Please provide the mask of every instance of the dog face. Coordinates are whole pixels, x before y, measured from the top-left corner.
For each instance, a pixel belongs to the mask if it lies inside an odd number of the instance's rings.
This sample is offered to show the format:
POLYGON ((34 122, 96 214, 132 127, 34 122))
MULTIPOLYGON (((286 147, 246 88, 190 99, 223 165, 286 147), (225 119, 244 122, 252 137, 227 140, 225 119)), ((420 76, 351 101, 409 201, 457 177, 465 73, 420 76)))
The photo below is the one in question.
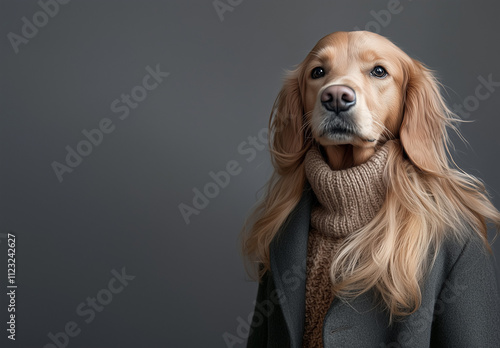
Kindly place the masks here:
POLYGON ((312 133, 317 142, 323 145, 333 145, 350 144, 362 147, 373 147, 381 137, 392 138, 397 136, 402 117, 404 94, 404 73, 401 57, 403 52, 386 39, 378 35, 367 32, 338 32, 321 39, 303 63, 304 79, 303 91, 304 99, 304 111, 308 115, 312 133))
POLYGON ((445 165, 446 153, 443 142, 446 136, 446 127, 451 125, 452 114, 441 95, 438 82, 430 70, 417 60, 411 58, 387 39, 374 33, 362 31, 358 32, 336 32, 322 38, 295 70, 289 73, 274 104, 270 127, 273 133, 272 146, 275 161, 281 173, 294 172, 313 140, 323 146, 331 159, 340 158, 341 168, 363 163, 378 146, 391 139, 399 139, 406 155, 413 165, 427 172, 440 172, 445 165))

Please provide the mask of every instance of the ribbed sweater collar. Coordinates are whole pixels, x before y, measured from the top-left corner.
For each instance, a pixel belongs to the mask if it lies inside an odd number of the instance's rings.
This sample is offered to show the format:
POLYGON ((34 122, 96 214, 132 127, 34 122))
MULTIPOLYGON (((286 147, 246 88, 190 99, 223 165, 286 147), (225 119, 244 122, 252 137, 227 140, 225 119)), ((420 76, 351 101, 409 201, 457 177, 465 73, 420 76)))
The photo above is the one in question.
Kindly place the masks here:
POLYGON ((305 157, 305 166, 306 176, 317 198, 319 205, 313 208, 311 215, 311 227, 328 236, 341 238, 365 225, 372 220, 380 209, 385 198, 386 186, 383 179, 383 171, 387 160, 389 147, 386 143, 368 161, 360 165, 343 170, 332 170, 329 166, 318 147, 314 146, 308 151, 305 157))

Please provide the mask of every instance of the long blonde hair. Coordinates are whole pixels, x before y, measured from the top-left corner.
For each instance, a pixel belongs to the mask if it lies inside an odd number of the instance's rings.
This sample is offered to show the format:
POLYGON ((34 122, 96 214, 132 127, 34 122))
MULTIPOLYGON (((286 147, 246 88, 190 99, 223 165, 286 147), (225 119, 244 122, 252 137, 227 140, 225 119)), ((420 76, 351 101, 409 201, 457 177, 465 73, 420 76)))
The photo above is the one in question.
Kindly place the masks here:
MULTIPOLYGON (((447 128, 457 131, 455 124, 458 119, 447 107, 440 93, 440 85, 430 70, 417 61, 410 58, 405 65, 405 94, 403 119, 398 140, 391 142, 388 160, 384 173, 384 179, 387 183, 386 199, 380 211, 370 223, 347 237, 332 261, 331 274, 335 296, 345 299, 355 297, 373 288, 384 306, 389 312, 391 317, 408 315, 418 309, 421 303, 421 285, 426 273, 432 265, 444 239, 451 236, 463 241, 472 233, 476 233, 491 253, 487 237, 487 222, 494 223, 498 234, 500 227, 500 212, 493 206, 481 181, 459 169, 453 161, 448 148, 449 140, 447 128)), ((270 134, 270 151, 274 172, 266 187, 266 191, 245 223, 242 233, 242 251, 253 275, 252 270, 258 270, 257 277, 261 278, 270 268, 269 245, 292 210, 300 200, 306 180, 303 159, 313 142, 304 111, 300 87, 304 82, 304 73, 300 66, 289 74, 273 106, 269 122, 270 134)))

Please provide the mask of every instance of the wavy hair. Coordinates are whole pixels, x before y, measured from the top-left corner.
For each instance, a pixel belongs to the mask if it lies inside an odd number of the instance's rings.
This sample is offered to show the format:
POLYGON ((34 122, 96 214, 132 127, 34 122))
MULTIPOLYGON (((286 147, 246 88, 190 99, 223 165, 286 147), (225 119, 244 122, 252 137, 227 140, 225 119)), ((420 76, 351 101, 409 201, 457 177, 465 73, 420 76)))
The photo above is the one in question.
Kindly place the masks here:
MULTIPOLYGON (((389 311, 390 319, 411 314, 420 307, 422 282, 426 273, 432 266, 442 243, 449 235, 465 242, 471 233, 476 233, 491 253, 487 237, 487 223, 494 224, 498 235, 500 227, 500 213, 492 204, 482 182, 458 168, 450 155, 448 129, 452 129, 460 135, 455 125, 459 120, 448 108, 440 92, 440 85, 432 72, 420 62, 408 57, 402 60, 404 74, 404 100, 403 117, 398 138, 391 142, 383 179, 387 182, 386 197, 383 206, 371 222, 346 238, 332 261, 330 272, 335 296, 347 300, 373 288, 383 307, 389 311)), ((270 134, 269 144, 274 173, 267 184, 264 194, 246 221, 241 234, 242 250, 249 274, 260 279, 270 269, 269 244, 300 199, 307 180, 303 162, 305 154, 314 142, 304 109, 301 88, 304 84, 303 63, 287 76, 273 106, 269 122, 270 134)))

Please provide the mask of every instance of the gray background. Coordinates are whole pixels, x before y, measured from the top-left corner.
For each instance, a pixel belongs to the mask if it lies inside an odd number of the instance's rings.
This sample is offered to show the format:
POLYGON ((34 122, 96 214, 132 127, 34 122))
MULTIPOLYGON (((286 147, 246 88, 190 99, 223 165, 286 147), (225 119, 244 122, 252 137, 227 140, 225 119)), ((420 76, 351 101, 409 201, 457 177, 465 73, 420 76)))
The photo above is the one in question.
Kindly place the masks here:
MULTIPOLYGON (((21 34, 22 16, 30 19, 41 7, 34 1, 3 1, 1 5, 1 95, 1 233, 12 231, 17 234, 17 342, 6 340, 6 324, 1 325, 0 347, 42 347, 50 342, 47 334, 61 332, 68 321, 75 321, 82 332, 70 340, 68 347, 224 347, 223 332, 237 335, 238 317, 247 318, 253 308, 257 284, 246 280, 236 239, 246 215, 271 172, 268 150, 257 150, 255 159, 239 152, 237 146, 266 127, 271 106, 281 86, 283 71, 300 62, 319 38, 333 31, 364 27, 375 20, 371 11, 386 11, 389 1, 243 1, 220 20, 211 1, 70 1, 15 53, 6 35, 10 32, 21 34), (102 118, 110 118, 116 128, 60 183, 50 165, 53 161, 64 163, 67 145, 73 147, 84 138, 81 130, 97 128, 102 118), (208 173, 222 171, 230 160, 236 160, 242 169, 198 215, 192 215, 190 225, 185 224, 177 206, 181 203, 192 205, 193 188, 201 189, 212 180, 208 173), (171 74, 122 120, 110 108, 111 102, 141 83, 147 66, 156 67, 171 74), (88 325, 76 312, 76 307, 108 286, 113 268, 136 276, 88 325)), ((493 1, 401 1, 402 10, 383 25, 369 27, 393 40, 404 50, 439 72, 440 79, 448 88, 447 102, 459 104, 475 93, 479 75, 500 81, 498 22, 499 5, 493 1)), ((485 181, 497 208, 500 204, 499 151, 499 90, 480 103, 469 118, 477 121, 460 126, 471 146, 466 146, 455 137, 457 164, 485 181)), ((5 292, 7 244, 4 237, 0 241, 1 266, 0 277, 1 294, 5 292)), ((7 321, 7 296, 0 296, 0 323, 7 321)), ((500 255, 500 243, 493 244, 496 256, 500 255)))

